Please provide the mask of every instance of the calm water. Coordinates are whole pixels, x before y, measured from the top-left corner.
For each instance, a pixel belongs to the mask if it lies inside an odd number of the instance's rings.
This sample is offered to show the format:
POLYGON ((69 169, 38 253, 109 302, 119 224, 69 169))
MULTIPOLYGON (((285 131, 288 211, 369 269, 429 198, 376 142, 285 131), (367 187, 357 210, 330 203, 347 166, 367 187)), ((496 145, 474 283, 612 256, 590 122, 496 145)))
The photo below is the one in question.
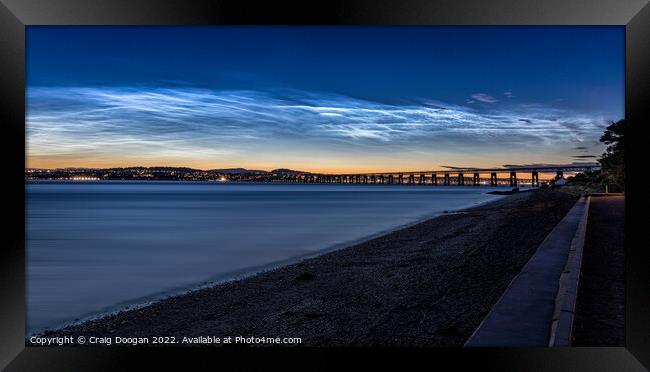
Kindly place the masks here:
POLYGON ((31 182, 27 184, 27 269, 28 333, 33 332, 152 299, 209 282, 228 279, 344 244, 448 210, 458 209, 501 197, 486 194, 490 187, 442 187, 422 186, 262 184, 172 182, 118 182, 31 182))

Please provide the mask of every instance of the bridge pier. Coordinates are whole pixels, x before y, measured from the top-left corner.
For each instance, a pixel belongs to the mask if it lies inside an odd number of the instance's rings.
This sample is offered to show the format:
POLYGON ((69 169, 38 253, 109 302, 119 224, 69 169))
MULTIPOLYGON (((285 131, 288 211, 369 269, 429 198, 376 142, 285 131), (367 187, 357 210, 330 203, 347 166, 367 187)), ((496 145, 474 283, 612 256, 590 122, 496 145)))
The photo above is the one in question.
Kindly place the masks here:
POLYGON ((539 187, 539 175, 537 171, 534 171, 533 170, 531 180, 532 178, 531 186, 534 187, 539 187))
POLYGON ((515 173, 514 171, 510 173, 510 177, 509 179, 511 188, 512 187, 517 187, 517 180, 516 171, 515 173))
POLYGON ((430 183, 426 178, 431 177, 430 185, 438 185, 438 173, 442 177, 440 185, 450 186, 452 182, 451 175, 455 175, 454 185, 465 186, 465 175, 466 171, 471 177, 471 185, 478 186, 487 182, 487 174, 490 174, 489 185, 493 187, 505 182, 504 178, 498 179, 499 174, 509 173, 509 183, 511 187, 518 187, 520 181, 527 185, 529 181, 524 175, 521 181, 517 179, 517 172, 525 174, 529 171, 531 176, 530 181, 531 187, 540 187, 540 173, 556 172, 556 179, 564 179, 564 171, 573 172, 585 171, 597 169, 596 165, 582 166, 571 166, 563 165, 538 167, 534 166, 502 168, 460 168, 444 170, 416 171, 406 171, 406 173, 390 172, 383 173, 335 174, 275 174, 273 181, 292 183, 324 183, 375 184, 426 185, 430 183), (486 178, 481 179, 481 175, 486 178))

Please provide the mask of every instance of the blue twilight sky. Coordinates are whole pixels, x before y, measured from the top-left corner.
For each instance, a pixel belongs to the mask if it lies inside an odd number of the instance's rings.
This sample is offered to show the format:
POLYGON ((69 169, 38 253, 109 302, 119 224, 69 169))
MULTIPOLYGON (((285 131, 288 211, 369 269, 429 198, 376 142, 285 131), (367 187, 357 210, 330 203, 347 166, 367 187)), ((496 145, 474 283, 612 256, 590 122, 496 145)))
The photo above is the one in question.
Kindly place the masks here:
POLYGON ((316 171, 426 170, 449 166, 498 166, 503 164, 588 162, 604 150, 598 139, 607 123, 624 117, 624 27, 218 27, 27 27, 27 161, 29 167, 172 165, 205 168, 242 167, 260 169, 287 167, 316 171))

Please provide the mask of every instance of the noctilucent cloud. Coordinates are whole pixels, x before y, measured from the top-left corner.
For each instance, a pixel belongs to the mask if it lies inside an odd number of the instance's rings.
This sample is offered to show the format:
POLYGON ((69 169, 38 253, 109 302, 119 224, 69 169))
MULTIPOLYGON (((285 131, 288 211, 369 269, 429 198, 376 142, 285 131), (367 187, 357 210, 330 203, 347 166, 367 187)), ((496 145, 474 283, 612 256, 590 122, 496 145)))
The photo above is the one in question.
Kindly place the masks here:
POLYGON ((624 118, 624 27, 214 27, 27 27, 27 164, 28 168, 148 166, 186 166, 204 169, 235 167, 270 169, 285 167, 317 172, 422 170, 439 169, 444 166, 498 166, 508 164, 592 162, 604 150, 598 139, 609 122, 624 118))

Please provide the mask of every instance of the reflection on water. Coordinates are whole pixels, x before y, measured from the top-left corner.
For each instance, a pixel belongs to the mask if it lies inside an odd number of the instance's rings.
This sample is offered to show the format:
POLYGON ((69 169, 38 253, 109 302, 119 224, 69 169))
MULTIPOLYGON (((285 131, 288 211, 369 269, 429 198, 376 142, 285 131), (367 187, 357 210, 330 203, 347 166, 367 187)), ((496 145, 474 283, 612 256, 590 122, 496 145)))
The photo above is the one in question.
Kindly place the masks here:
POLYGON ((69 182, 31 182, 27 184, 27 265, 28 333, 129 304, 133 304, 163 293, 191 287, 208 281, 225 279, 263 266, 314 253, 332 246, 356 240, 442 211, 460 208, 500 197, 484 194, 491 189, 484 187, 457 187, 362 185, 253 184, 180 182, 143 182, 118 181, 89 183, 69 182))

